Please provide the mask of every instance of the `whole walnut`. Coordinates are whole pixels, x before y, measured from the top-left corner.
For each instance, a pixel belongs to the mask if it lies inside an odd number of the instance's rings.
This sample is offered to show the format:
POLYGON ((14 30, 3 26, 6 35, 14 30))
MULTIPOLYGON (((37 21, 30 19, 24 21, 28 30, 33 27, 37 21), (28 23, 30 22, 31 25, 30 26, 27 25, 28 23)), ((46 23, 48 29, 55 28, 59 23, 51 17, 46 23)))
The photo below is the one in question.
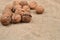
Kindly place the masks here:
POLYGON ((8 9, 7 11, 5 10, 2 15, 1 18, 1 24, 5 25, 6 26, 10 24, 11 20, 12 12, 11 13, 8 9))
POLYGON ((27 23, 29 23, 31 20, 32 16, 29 14, 23 14, 22 17, 22 22, 27 23))
POLYGON ((13 6, 12 4, 10 4, 6 5, 6 6, 1 17, 1 23, 4 25, 9 25, 11 21, 12 11, 10 10, 14 7, 13 6))
POLYGON ((35 9, 36 5, 37 7, 37 2, 33 1, 30 1, 29 5, 31 9, 35 9))
POLYGON ((13 13, 12 18, 12 23, 19 23, 21 20, 21 15, 13 13))
POLYGON ((30 7, 26 5, 24 6, 23 7, 24 11, 29 12, 30 12, 30 7))
POLYGON ((44 12, 44 8, 41 6, 37 6, 35 9, 37 14, 42 14, 44 12))
POLYGON ((9 25, 11 21, 12 12, 11 11, 9 8, 8 6, 8 8, 4 10, 2 15, 1 18, 1 23, 4 25, 9 25))
POLYGON ((28 2, 25 0, 21 0, 19 4, 23 7, 24 5, 28 5, 28 2))
POLYGON ((11 21, 11 17, 6 16, 2 16, 1 19, 1 23, 6 26, 10 24, 11 21))

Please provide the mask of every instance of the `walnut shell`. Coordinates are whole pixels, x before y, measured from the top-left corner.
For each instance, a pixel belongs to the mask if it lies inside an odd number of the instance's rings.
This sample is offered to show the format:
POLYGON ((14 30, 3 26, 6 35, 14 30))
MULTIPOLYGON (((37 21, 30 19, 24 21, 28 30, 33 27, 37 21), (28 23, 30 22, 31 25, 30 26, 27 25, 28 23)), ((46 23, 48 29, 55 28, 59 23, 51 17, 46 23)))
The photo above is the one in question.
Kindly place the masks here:
POLYGON ((22 17, 22 22, 27 23, 29 23, 31 20, 32 16, 28 14, 23 14, 22 17))
POLYGON ((37 13, 38 14, 42 14, 44 12, 44 8, 41 6, 37 6, 35 9, 37 13))
POLYGON ((31 1, 29 4, 29 5, 31 9, 35 9, 35 8, 37 5, 38 4, 34 1, 31 1))
POLYGON ((2 16, 1 19, 1 23, 6 26, 10 24, 11 21, 11 17, 6 16, 2 16))
POLYGON ((18 14, 13 14, 12 17, 12 23, 19 23, 21 20, 21 16, 18 14))
POLYGON ((12 14, 11 10, 7 9, 3 12, 3 13, 1 17, 1 23, 4 25, 9 25, 11 21, 11 18, 12 14))

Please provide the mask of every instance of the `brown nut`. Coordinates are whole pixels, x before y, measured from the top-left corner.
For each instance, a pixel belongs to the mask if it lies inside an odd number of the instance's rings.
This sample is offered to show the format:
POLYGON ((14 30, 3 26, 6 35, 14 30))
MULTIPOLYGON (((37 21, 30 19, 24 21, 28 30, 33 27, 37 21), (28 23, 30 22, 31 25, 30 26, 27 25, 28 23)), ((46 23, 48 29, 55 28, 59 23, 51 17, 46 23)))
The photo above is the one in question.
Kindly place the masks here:
POLYGON ((22 17, 22 22, 27 23, 29 23, 31 20, 32 16, 28 14, 23 14, 22 17))
POLYGON ((28 5, 28 2, 25 0, 21 0, 19 4, 22 6, 27 5, 28 5))
POLYGON ((1 17, 1 23, 6 26, 10 24, 11 20, 11 17, 6 16, 2 16, 4 17, 1 17))
POLYGON ((38 4, 34 1, 31 1, 29 4, 29 5, 31 9, 35 9, 35 8, 37 5, 38 4))
POLYGON ((30 7, 26 5, 24 6, 23 7, 24 11, 29 12, 30 12, 30 7))
POLYGON ((44 8, 41 6, 37 6, 35 9, 37 14, 42 14, 44 12, 44 8))
POLYGON ((12 23, 19 23, 21 20, 21 16, 18 14, 13 14, 12 17, 12 23))
POLYGON ((12 13, 10 9, 6 9, 6 11, 5 9, 1 17, 1 23, 6 26, 7 25, 9 25, 11 21, 11 19, 12 13))
POLYGON ((10 24, 11 20, 11 14, 7 13, 6 13, 2 15, 1 18, 1 23, 6 26, 10 24))

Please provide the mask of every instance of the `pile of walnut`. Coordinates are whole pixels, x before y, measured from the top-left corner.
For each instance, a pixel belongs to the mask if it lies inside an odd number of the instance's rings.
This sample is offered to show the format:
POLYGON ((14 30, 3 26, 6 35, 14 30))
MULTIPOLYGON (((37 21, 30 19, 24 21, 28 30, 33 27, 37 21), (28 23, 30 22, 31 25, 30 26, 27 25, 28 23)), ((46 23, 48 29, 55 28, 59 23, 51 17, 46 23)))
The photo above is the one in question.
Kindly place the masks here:
POLYGON ((14 24, 23 22, 24 23, 29 23, 31 21, 32 17, 31 12, 30 14, 30 10, 36 10, 37 15, 38 14, 42 14, 44 12, 44 8, 43 7, 38 5, 35 1, 30 1, 29 4, 26 0, 22 0, 20 1, 13 1, 13 3, 12 4, 8 4, 5 8, 5 9, 1 17, 1 24, 6 26, 12 23, 14 23, 14 24))

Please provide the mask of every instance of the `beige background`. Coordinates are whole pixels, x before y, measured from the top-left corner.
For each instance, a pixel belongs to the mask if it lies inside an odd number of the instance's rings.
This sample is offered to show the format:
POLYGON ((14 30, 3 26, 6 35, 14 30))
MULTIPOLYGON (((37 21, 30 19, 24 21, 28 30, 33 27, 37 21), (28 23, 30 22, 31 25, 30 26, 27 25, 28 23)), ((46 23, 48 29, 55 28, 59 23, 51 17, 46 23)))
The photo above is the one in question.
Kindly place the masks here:
MULTIPOLYGON (((42 14, 38 15, 33 11, 31 11, 31 13, 33 17, 32 16, 32 21, 29 23, 24 23, 16 24, 12 24, 8 26, 6 26, 6 27, 0 24, 0 40, 60 40, 60 1, 58 0, 34 0, 38 2, 38 4, 42 5, 45 9, 45 12, 42 14)), ((11 0, 0 0, 0 13, 1 15, 3 10, 5 6, 5 5, 13 1, 11 0)))

